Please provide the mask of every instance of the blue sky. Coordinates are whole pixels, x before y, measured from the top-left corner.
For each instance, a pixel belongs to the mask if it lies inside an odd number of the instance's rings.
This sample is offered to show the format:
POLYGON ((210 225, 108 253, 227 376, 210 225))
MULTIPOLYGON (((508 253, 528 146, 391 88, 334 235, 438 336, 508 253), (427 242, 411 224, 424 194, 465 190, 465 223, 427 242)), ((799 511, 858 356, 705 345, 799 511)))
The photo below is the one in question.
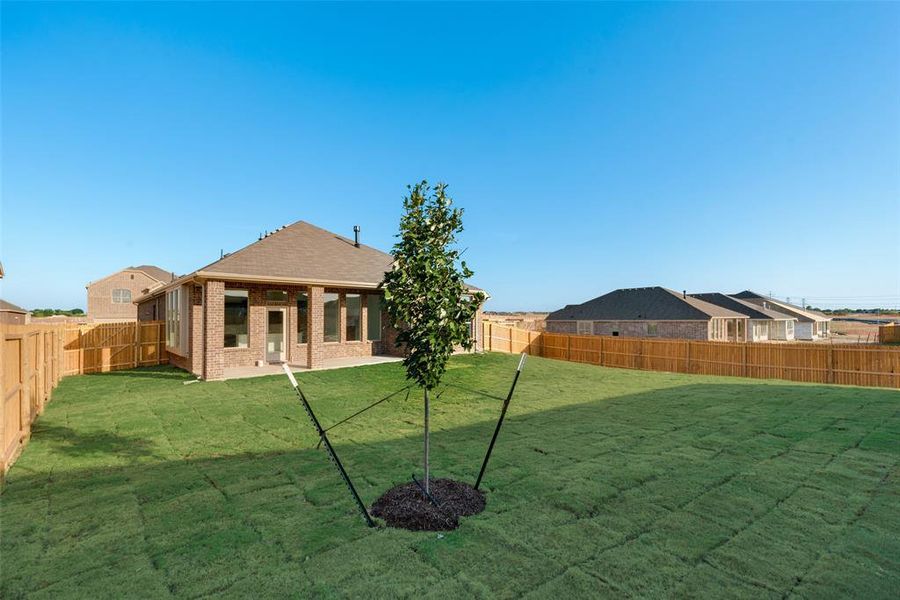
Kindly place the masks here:
POLYGON ((184 274, 255 240, 259 232, 301 219, 349 236, 360 223, 364 243, 390 249, 406 184, 423 178, 446 181, 457 203, 466 209, 463 244, 477 284, 493 293, 488 309, 553 309, 622 287, 657 285, 702 292, 753 289, 824 305, 900 304, 900 5, 852 3, 632 4, 20 4, 2 3, 2 206, 0 214, 0 258, 7 272, 0 289, 3 298, 30 308, 86 306, 84 284, 125 266, 149 262, 184 274))

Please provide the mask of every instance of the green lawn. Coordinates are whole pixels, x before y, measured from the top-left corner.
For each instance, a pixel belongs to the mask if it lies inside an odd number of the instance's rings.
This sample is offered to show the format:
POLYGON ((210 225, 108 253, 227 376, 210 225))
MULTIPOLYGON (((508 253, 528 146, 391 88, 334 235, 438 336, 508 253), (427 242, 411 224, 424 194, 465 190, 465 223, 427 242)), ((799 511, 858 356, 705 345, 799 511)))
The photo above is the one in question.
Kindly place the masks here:
MULTIPOLYGON (((3 598, 33 597, 280 596, 582 597, 594 594, 693 597, 895 597, 900 585, 900 394, 895 391, 619 370, 530 358, 485 479, 488 501, 485 513, 464 519, 459 530, 442 534, 366 528, 316 438, 284 376, 183 386, 189 376, 168 368, 66 378, 36 426, 32 440, 11 472, 0 502, 3 598)), ((502 403, 462 388, 505 396, 518 357, 495 355, 454 357, 445 381, 454 384, 433 405, 433 469, 436 476, 473 480, 502 403)), ((367 505, 393 485, 421 472, 421 398, 389 401, 334 431, 333 440, 367 505)), ((325 425, 404 385, 400 364, 304 374, 300 381, 325 425)))

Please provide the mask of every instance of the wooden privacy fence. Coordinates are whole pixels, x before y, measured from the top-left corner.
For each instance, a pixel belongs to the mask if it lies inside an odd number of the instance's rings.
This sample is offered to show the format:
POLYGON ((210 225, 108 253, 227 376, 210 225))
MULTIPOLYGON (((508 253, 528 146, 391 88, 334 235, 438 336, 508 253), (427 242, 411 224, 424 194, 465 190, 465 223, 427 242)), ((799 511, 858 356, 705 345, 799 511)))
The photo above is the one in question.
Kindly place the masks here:
POLYGON ((164 345, 164 323, 155 322, 131 322, 78 325, 73 324, 43 325, 34 324, 22 325, 0 324, 0 431, 0 475, 4 475, 30 436, 31 424, 42 412, 52 393, 63 376, 88 373, 93 373, 160 364, 167 361, 164 345))
POLYGON ((900 348, 895 347, 857 344, 801 343, 742 343, 561 334, 529 331, 500 326, 484 322, 484 346, 486 350, 515 353, 526 353, 542 357, 614 367, 696 374, 718 375, 865 386, 900 388, 900 348))

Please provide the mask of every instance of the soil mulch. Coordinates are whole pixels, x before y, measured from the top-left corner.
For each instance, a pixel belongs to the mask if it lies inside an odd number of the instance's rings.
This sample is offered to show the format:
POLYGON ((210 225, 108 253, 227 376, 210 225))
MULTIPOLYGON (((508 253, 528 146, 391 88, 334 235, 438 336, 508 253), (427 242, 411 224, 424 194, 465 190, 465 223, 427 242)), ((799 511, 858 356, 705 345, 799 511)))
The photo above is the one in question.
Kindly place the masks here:
POLYGON ((415 482, 401 484, 389 490, 372 505, 372 514, 383 519, 389 526, 417 531, 444 531, 456 529, 459 525, 459 517, 473 515, 483 511, 486 504, 484 494, 465 483, 449 479, 431 480, 429 492, 438 504, 437 506, 428 499, 415 482))

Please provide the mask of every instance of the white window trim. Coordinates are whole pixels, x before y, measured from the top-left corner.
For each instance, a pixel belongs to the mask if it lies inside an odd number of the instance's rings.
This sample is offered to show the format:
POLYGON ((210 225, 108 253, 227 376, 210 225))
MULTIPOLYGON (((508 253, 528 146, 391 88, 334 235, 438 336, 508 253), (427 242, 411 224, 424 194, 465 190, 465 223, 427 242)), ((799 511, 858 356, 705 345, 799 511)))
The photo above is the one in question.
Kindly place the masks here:
POLYGON ((189 309, 189 289, 185 286, 180 286, 166 292, 166 348, 183 356, 187 356, 189 333, 188 328, 189 321, 187 316, 189 309))
POLYGON ((111 299, 112 303, 117 304, 130 304, 132 301, 132 294, 130 289, 124 288, 114 288, 111 292, 111 299), (121 298, 127 294, 127 299, 123 299, 121 298), (119 293, 117 299, 117 292, 119 293))

